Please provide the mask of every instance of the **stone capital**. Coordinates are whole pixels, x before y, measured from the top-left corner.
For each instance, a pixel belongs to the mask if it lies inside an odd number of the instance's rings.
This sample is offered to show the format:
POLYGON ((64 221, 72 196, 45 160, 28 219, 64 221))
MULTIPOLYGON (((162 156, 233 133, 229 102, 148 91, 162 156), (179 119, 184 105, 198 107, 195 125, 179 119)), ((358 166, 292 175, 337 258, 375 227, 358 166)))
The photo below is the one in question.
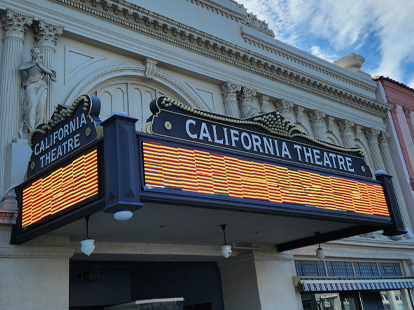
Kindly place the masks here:
POLYGON ((23 14, 12 12, 14 11, 7 10, 2 17, 4 36, 5 39, 9 37, 15 37, 19 38, 23 40, 28 28, 33 22, 33 18, 32 17, 21 15, 23 14))
POLYGON ((338 122, 339 129, 340 129, 342 134, 347 134, 352 133, 352 130, 355 124, 353 122, 345 119, 338 122))
POLYGON ((309 115, 311 123, 317 123, 324 122, 326 115, 326 113, 316 109, 314 110, 309 111, 309 115))
POLYGON ((390 133, 388 132, 381 131, 381 132, 378 138, 381 145, 387 145, 388 143, 388 141, 390 137, 390 133))
POLYGON ((411 118, 411 112, 412 112, 409 108, 405 107, 403 107, 403 111, 406 117, 406 118, 410 120, 411 118))
POLYGON ((222 94, 224 98, 228 97, 229 96, 237 96, 237 93, 241 90, 241 86, 239 85, 237 85, 227 81, 221 85, 222 94))
POLYGON ((374 143, 378 144, 378 137, 380 133, 380 130, 374 128, 370 128, 365 130, 365 134, 368 141, 368 143, 374 143))
POLYGON ((40 20, 38 22, 34 23, 35 41, 36 40, 38 46, 41 47, 49 47, 54 48, 56 45, 59 37, 62 35, 63 31, 63 27, 56 26, 54 25, 48 24, 40 20))

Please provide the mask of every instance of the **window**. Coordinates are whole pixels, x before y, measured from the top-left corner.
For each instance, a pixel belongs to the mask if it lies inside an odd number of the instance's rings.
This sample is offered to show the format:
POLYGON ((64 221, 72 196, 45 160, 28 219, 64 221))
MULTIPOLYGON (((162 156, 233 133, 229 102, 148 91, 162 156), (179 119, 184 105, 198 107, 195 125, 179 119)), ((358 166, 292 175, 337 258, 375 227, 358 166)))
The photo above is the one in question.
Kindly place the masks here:
POLYGON ((295 263, 296 271, 298 276, 326 276, 324 266, 322 261, 304 260, 296 260, 295 263))
POLYGON ((378 264, 381 275, 381 276, 386 277, 391 277, 402 276, 402 271, 401 273, 400 265, 397 263, 380 263, 378 264))
POLYGON ((378 277, 379 275, 378 269, 376 263, 366 262, 354 262, 353 264, 355 272, 355 276, 358 277, 378 277))
POLYGON ((324 264, 326 264, 326 268, 327 270, 328 276, 344 276, 353 277, 354 275, 351 262, 342 262, 332 261, 328 261, 324 264))
POLYGON ((365 262, 355 262, 333 261, 300 260, 295 260, 296 272, 298 276, 313 277, 323 277, 323 276, 340 277, 402 277, 402 272, 399 263, 387 263, 365 262))

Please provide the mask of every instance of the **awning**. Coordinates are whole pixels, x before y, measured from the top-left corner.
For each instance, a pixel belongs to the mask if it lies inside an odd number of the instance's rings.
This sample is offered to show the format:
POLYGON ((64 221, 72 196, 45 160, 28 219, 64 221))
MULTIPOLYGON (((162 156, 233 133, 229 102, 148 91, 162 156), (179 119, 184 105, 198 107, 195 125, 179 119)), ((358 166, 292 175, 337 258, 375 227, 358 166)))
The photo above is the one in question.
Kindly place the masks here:
POLYGON ((410 277, 386 278, 342 278, 338 277, 332 278, 312 278, 294 277, 294 282, 301 292, 315 292, 338 291, 350 291, 373 290, 392 290, 399 289, 414 288, 414 278, 410 277))

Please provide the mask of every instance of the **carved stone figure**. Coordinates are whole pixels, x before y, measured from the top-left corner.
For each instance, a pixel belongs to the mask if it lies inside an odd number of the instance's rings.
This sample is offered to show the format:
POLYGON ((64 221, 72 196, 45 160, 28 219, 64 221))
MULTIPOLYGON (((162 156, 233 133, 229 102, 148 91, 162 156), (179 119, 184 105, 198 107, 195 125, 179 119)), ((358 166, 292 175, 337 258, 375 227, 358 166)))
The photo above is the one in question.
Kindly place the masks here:
POLYGON ((23 105, 23 115, 19 130, 19 135, 22 137, 36 128, 41 123, 45 122, 45 112, 48 88, 45 80, 45 76, 48 75, 51 81, 56 82, 56 72, 44 66, 41 62, 43 57, 40 48, 34 47, 31 51, 32 61, 24 63, 19 67, 20 71, 27 72, 27 79, 23 84, 24 89, 25 91, 23 105))

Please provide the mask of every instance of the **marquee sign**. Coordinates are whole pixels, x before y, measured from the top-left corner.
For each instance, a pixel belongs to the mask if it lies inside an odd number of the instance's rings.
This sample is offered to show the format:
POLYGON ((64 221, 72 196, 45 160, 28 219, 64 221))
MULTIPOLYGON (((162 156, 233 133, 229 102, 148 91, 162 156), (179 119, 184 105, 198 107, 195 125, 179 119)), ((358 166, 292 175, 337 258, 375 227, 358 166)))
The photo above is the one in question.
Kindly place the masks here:
POLYGON ((100 109, 100 100, 96 97, 84 95, 76 99, 74 103, 69 107, 59 105, 55 109, 54 113, 48 123, 39 125, 31 134, 29 138, 29 144, 32 148, 32 152, 27 173, 28 178, 47 168, 48 166, 61 160, 76 151, 94 141, 102 134, 97 132, 96 122, 100 109))
POLYGON ((336 146, 310 137, 281 116, 277 111, 242 120, 205 112, 197 110, 165 97, 161 97, 151 102, 150 107, 154 115, 150 121, 144 126, 143 131, 165 137, 173 137, 180 140, 190 141, 196 145, 205 145, 220 149, 224 149, 252 155, 265 160, 274 160, 288 164, 294 164, 319 170, 354 177, 373 178, 370 170, 365 163, 362 150, 357 148, 349 149, 336 146))
POLYGON ((100 100, 94 96, 83 95, 76 99, 70 107, 64 106, 57 106, 50 120, 45 124, 41 124, 31 133, 29 141, 32 151, 26 174, 27 180, 16 189, 19 206, 19 217, 13 231, 13 242, 19 243, 30 239, 36 235, 50 231, 56 220, 61 220, 65 215, 74 220, 84 215, 79 211, 84 207, 99 201, 102 197, 100 146, 95 141, 102 136, 102 129, 99 125, 100 100))

